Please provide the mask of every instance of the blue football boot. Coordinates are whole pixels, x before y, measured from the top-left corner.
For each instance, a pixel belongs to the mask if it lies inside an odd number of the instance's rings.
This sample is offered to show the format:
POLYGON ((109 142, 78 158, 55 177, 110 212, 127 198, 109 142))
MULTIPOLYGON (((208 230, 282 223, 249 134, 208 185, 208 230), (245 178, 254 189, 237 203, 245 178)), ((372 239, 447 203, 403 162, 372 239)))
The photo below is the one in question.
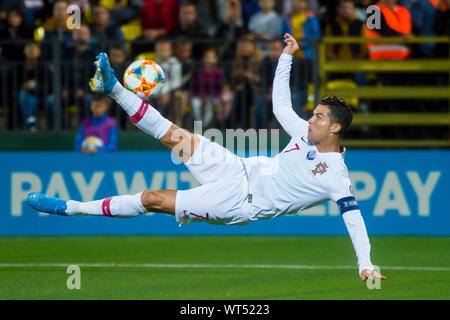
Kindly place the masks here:
POLYGON ((28 194, 27 200, 30 206, 36 210, 40 212, 44 212, 46 213, 67 216, 65 212, 67 208, 66 201, 53 197, 48 196, 43 193, 35 193, 37 192, 28 194))
POLYGON ((96 67, 96 71, 94 77, 90 79, 89 84, 91 91, 97 93, 101 93, 110 94, 114 86, 118 81, 115 75, 115 71, 111 68, 109 60, 107 54, 103 52, 96 56, 97 60, 94 63, 96 67))

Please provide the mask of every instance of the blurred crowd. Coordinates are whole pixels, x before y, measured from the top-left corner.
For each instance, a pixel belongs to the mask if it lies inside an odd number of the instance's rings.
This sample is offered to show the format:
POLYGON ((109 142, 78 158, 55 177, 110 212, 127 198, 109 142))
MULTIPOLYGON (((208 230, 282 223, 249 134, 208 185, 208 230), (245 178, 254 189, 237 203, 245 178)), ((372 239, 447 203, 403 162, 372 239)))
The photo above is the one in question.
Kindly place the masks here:
MULTIPOLYGON (((308 98, 308 86, 312 81, 312 61, 317 58, 314 44, 324 36, 352 36, 369 37, 392 36, 441 36, 450 34, 449 0, 381 0, 377 2, 366 0, 199 0, 193 1, 169 0, 0 0, 0 106, 17 105, 16 117, 21 128, 33 131, 51 128, 53 110, 59 98, 64 129, 76 128, 84 117, 92 116, 91 106, 98 99, 89 92, 88 81, 94 72, 93 62, 100 51, 106 51, 119 79, 130 62, 138 58, 149 58, 158 62, 164 69, 167 79, 163 92, 154 101, 160 112, 177 124, 189 127, 193 120, 203 120, 203 128, 264 128, 277 126, 271 112, 272 83, 277 61, 283 49, 282 36, 287 31, 300 41, 301 47, 294 59, 291 86, 294 109, 300 116, 308 98), (381 10, 380 28, 373 30, 366 29, 367 7, 374 4, 381 10), (37 120, 39 109, 47 122, 45 127, 39 126, 37 120), (74 114, 75 122, 68 115, 74 114)), ((399 44, 384 45, 379 43, 365 44, 330 44, 326 50, 327 60, 437 58, 448 57, 448 44, 421 43, 417 45, 399 44)), ((380 74, 376 80, 385 85, 405 84, 405 77, 397 74, 380 74)), ((332 74, 328 80, 349 76, 358 86, 366 86, 369 80, 365 74, 332 74)), ((120 129, 129 128, 127 118, 118 108, 110 108, 114 112, 120 129)), ((418 77, 423 81, 435 81, 437 85, 448 85, 448 74, 430 79, 418 77)), ((380 111, 397 111, 388 103, 377 105, 380 111)), ((11 111, 6 126, 14 127, 11 111)))

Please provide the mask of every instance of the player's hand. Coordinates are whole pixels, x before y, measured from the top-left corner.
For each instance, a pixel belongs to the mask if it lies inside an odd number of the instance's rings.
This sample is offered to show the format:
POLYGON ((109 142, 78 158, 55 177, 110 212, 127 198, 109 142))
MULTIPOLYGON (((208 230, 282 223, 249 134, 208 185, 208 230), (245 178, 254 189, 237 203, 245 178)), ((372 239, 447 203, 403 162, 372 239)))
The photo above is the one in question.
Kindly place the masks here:
POLYGON ((298 49, 299 51, 299 45, 296 39, 291 35, 287 33, 285 33, 284 36, 284 42, 286 43, 286 47, 283 49, 283 53, 285 53, 290 55, 294 55, 294 54, 298 49))
POLYGON ((373 270, 369 269, 366 269, 361 272, 360 276, 363 282, 364 281, 365 281, 372 278, 382 279, 382 280, 386 279, 386 277, 380 274, 373 270))

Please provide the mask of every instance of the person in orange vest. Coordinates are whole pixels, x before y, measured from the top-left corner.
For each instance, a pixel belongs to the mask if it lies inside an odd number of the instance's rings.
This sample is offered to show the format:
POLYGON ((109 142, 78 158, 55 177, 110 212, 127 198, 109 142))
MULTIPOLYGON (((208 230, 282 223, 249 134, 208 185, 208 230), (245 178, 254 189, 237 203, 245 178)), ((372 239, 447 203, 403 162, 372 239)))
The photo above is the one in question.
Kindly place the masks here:
MULTIPOLYGON (((380 10, 381 15, 380 28, 371 30, 367 28, 366 33, 367 37, 399 36, 407 38, 411 37, 412 25, 411 13, 404 7, 397 4, 397 0, 381 0, 375 4, 380 10)), ((370 60, 388 59, 401 60, 408 58, 410 55, 410 48, 404 44, 398 43, 387 44, 379 43, 369 43, 368 45, 370 60)))

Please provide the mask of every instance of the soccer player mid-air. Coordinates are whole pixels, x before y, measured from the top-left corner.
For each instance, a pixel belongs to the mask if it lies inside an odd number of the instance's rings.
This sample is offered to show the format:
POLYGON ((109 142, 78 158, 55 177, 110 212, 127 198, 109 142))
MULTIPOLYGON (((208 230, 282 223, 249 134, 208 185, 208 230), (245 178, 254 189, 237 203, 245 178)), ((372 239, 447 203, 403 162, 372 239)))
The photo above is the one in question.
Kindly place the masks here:
POLYGON ((106 54, 100 52, 95 63, 97 68, 95 75, 90 84, 92 91, 108 94, 126 111, 137 127, 159 140, 178 156, 201 185, 187 190, 147 190, 134 195, 115 196, 96 201, 82 202, 58 199, 41 193, 30 193, 27 202, 38 211, 67 216, 78 215, 91 215, 117 217, 134 217, 149 212, 159 212, 174 215, 179 225, 194 222, 204 222, 223 225, 244 225, 253 221, 272 218, 285 214, 294 214, 330 199, 337 203, 356 252, 360 277, 364 281, 370 278, 386 279, 374 270, 370 257, 370 245, 364 222, 353 194, 348 172, 344 162, 345 149, 340 146, 340 139, 352 120, 352 109, 339 97, 324 97, 314 110, 313 115, 308 121, 303 120, 293 111, 289 83, 293 55, 299 48, 297 41, 288 33, 283 37, 286 44, 277 66, 273 88, 273 112, 284 130, 292 137, 284 150, 273 158, 259 156, 246 158, 241 158, 214 142, 180 128, 166 119, 155 109, 119 83, 110 65, 106 54))

